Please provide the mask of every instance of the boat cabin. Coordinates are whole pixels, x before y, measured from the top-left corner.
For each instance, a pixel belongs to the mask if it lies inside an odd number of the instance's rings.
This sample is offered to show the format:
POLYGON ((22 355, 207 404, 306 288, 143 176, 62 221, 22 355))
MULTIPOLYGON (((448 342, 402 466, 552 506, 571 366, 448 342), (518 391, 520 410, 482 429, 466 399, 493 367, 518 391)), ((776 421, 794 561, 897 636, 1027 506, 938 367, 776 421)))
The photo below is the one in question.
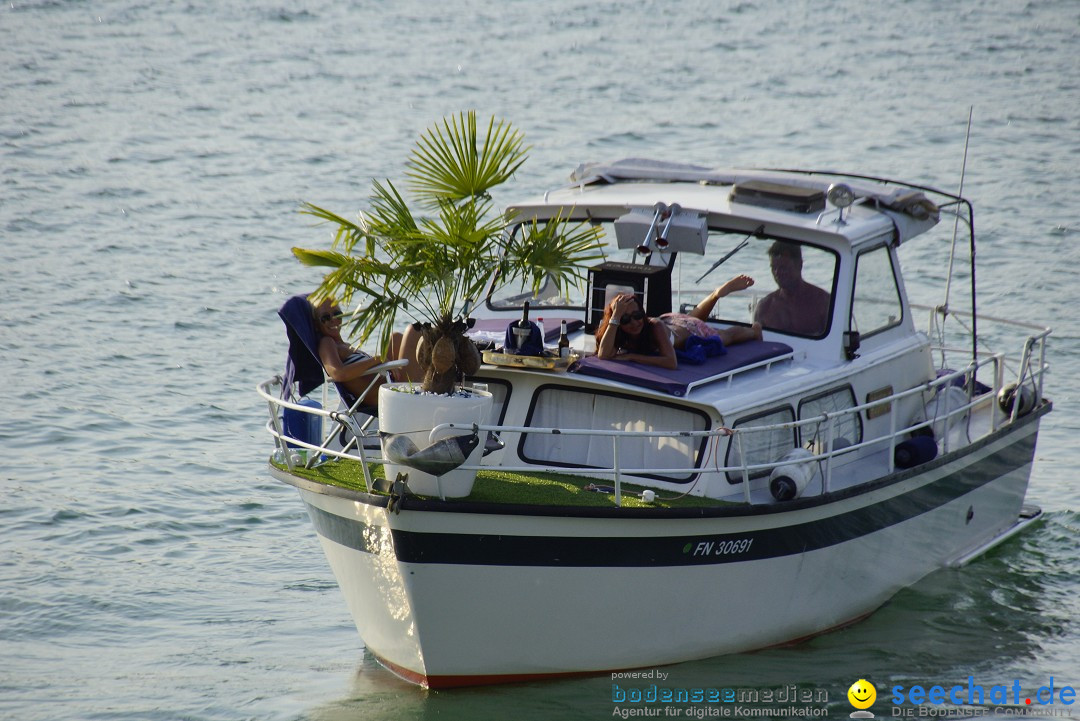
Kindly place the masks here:
POLYGON ((840 183, 834 178, 800 173, 719 171, 634 161, 609 166, 582 166, 571 185, 506 209, 506 217, 528 223, 567 218, 602 227, 605 243, 624 254, 588 269, 588 283, 581 297, 562 297, 549 287, 534 295, 523 287, 493 285, 473 334, 475 339, 502 340, 507 323, 520 317, 524 301, 530 301, 532 320, 542 319, 548 343, 553 344, 563 320, 567 321, 573 349, 581 358, 566 372, 486 364, 474 380, 496 396, 491 423, 507 427, 592 430, 595 435, 544 432, 505 432, 499 466, 614 469, 660 488, 719 498, 733 495, 769 499, 767 467, 797 448, 801 458, 852 448, 830 459, 829 478, 815 472, 818 491, 891 471, 895 442, 871 444, 923 420, 934 390, 892 399, 896 394, 925 386, 936 379, 927 335, 917 331, 900 272, 896 247, 937 224, 938 209, 917 190, 867 183, 840 183), (596 359, 594 334, 606 302, 617 292, 634 292, 650 316, 686 311, 735 273, 753 276, 753 287, 718 300, 708 324, 717 328, 762 324, 762 340, 729 346, 726 354, 697 364, 683 359, 674 372, 636 363, 596 359), (767 431, 739 436, 738 443, 715 433, 720 429, 746 430, 757 426, 767 431), (709 468, 735 467, 741 470, 701 473, 709 468), (858 462, 876 454, 881 463, 858 462))

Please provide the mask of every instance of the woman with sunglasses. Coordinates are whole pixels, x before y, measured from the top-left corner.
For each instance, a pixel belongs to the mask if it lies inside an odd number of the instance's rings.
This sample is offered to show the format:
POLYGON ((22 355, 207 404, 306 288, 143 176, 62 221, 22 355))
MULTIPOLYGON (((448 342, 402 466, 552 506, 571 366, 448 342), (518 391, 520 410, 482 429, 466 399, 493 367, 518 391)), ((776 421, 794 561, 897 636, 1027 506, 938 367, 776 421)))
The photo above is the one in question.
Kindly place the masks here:
MULTIPOLYGON (((342 313, 340 306, 330 298, 313 308, 315 328, 319 335, 319 355, 327 374, 335 383, 339 383, 355 395, 363 393, 371 381, 369 370, 385 361, 381 357, 368 355, 345 342, 341 337, 342 313)), ((410 362, 408 366, 391 371, 397 381, 420 380, 419 365, 415 358, 416 346, 421 334, 410 326, 403 334, 395 332, 391 342, 391 355, 395 358, 407 358, 410 362)), ((378 381, 364 397, 364 403, 375 405, 378 400, 378 381)))
POLYGON ((705 338, 718 338, 725 346, 752 340, 761 340, 761 325, 755 322, 751 327, 734 326, 724 329, 714 329, 706 323, 717 301, 733 292, 746 289, 755 283, 749 275, 738 275, 719 287, 697 305, 689 314, 667 313, 658 318, 651 318, 646 315, 635 295, 628 293, 619 294, 606 306, 602 320, 596 332, 597 356, 602 359, 625 360, 672 369, 678 366, 675 350, 685 347, 687 339, 693 335, 705 338))

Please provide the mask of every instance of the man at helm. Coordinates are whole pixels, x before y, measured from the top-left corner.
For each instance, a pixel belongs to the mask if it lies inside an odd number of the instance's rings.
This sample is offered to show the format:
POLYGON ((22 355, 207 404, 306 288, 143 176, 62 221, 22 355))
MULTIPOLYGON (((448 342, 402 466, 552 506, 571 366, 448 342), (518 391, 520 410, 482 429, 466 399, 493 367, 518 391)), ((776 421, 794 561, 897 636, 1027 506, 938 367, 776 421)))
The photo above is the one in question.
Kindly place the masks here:
POLYGON ((768 249, 771 271, 779 289, 769 294, 758 303, 754 320, 766 328, 794 334, 809 336, 821 336, 828 327, 831 294, 805 281, 802 277, 803 260, 800 245, 791 242, 777 241, 768 249))

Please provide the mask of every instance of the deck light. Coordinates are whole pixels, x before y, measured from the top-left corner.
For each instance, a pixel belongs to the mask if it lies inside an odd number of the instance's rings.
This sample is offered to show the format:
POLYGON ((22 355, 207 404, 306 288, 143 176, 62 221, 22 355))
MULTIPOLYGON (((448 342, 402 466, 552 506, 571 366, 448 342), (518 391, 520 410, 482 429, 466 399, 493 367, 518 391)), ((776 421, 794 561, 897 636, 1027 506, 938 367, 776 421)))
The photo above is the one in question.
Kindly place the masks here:
POLYGON ((827 198, 831 204, 839 209, 838 224, 844 224, 843 215, 843 210, 851 205, 854 201, 855 197, 852 188, 846 184, 842 183, 834 183, 827 189, 827 198))

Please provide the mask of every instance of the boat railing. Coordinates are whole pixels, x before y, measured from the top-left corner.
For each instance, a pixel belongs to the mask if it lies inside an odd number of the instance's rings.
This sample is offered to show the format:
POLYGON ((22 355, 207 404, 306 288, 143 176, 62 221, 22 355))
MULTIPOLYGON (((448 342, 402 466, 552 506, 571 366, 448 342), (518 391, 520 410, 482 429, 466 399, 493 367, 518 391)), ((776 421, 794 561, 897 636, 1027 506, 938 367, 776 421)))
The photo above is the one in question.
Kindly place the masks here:
MULTIPOLYGON (((613 445, 613 465, 609 468, 559 468, 560 472, 593 476, 613 476, 616 504, 621 505, 621 486, 625 476, 656 476, 692 472, 703 475, 742 474, 743 501, 752 505, 750 477, 792 463, 783 459, 768 462, 693 468, 622 467, 619 463, 621 441, 635 438, 709 438, 731 436, 733 442, 739 444, 739 459, 746 458, 742 445, 746 435, 796 430, 806 426, 825 424, 825 450, 798 459, 797 464, 823 462, 821 493, 830 493, 834 459, 866 449, 886 450, 887 473, 895 471, 896 446, 913 433, 929 428, 939 427, 947 430, 942 435, 943 452, 948 453, 952 442, 950 430, 957 425, 970 440, 971 412, 975 407, 991 403, 1000 391, 1000 381, 991 389, 980 394, 966 393, 966 402, 953 406, 944 405, 944 412, 906 423, 898 422, 900 400, 914 396, 933 397, 944 387, 975 388, 971 382, 977 370, 988 365, 993 366, 995 378, 1000 380, 1003 355, 994 354, 964 369, 952 372, 909 389, 873 401, 794 421, 741 428, 722 427, 699 431, 636 431, 553 428, 444 423, 431 430, 431 439, 441 437, 449 432, 466 430, 534 434, 611 437, 613 445), (890 419, 890 433, 833 449, 833 427, 848 416, 887 406, 890 419)), ((527 473, 536 471, 536 465, 509 466, 500 464, 500 470, 527 473)), ((996 420, 1000 413, 996 409, 992 411, 996 420)))
MULTIPOLYGON (((692 473, 699 477, 724 474, 741 474, 744 502, 752 504, 750 480, 791 461, 745 463, 744 440, 752 434, 797 430, 815 424, 824 433, 824 449, 798 459, 798 463, 820 463, 821 493, 831 492, 835 459, 862 451, 885 451, 888 474, 894 472, 896 447, 913 433, 928 428, 945 428, 940 441, 946 454, 953 443, 951 428, 959 426, 970 443, 972 409, 984 404, 991 404, 991 431, 1007 420, 1014 422, 1022 410, 1020 401, 1014 402, 1011 417, 1000 411, 994 401, 1003 389, 1004 355, 995 353, 984 355, 966 368, 948 373, 917 386, 869 402, 789 422, 739 428, 718 427, 699 431, 637 431, 446 423, 434 427, 429 436, 434 441, 449 432, 480 432, 603 437, 611 438, 613 460, 610 467, 560 467, 559 472, 596 477, 612 476, 617 506, 622 504, 622 485, 626 477, 656 476, 692 473), (687 439, 702 438, 719 445, 721 437, 731 436, 739 451, 740 464, 666 468, 648 467, 626 467, 620 464, 620 444, 632 439, 655 438, 687 439), (889 433, 833 448, 834 426, 853 415, 885 407, 889 416, 889 433), (946 387, 962 388, 965 402, 953 405, 936 403, 934 417, 899 419, 901 401, 917 395, 930 402, 946 387), (989 365, 995 382, 989 391, 975 392, 977 371, 989 365)), ((292 471, 301 462, 310 468, 324 458, 342 458, 361 462, 369 491, 373 484, 368 464, 378 465, 388 461, 365 450, 363 439, 358 437, 354 452, 348 444, 343 451, 286 436, 281 417, 282 408, 316 415, 355 430, 355 424, 341 411, 317 408, 282 400, 271 391, 281 383, 280 376, 258 385, 257 391, 268 403, 271 415, 266 427, 278 444, 277 458, 292 471), (304 449, 306 457, 294 456, 294 449, 304 449)), ((1039 332, 1027 339, 1016 379, 1017 386, 1027 384, 1041 398, 1043 376, 1046 371, 1044 348, 1049 329, 1035 328, 1039 332)), ((500 470, 525 473, 536 472, 536 465, 509 466, 500 464, 500 470)), ((483 469, 483 464, 461 468, 483 469)))
MULTIPOLYGON (((967 324, 974 317, 984 330, 988 323, 991 327, 998 326, 1024 331, 1028 335, 1024 342, 1020 358, 1015 360, 1002 355, 1000 369, 995 374, 995 392, 1001 391, 1001 373, 1006 369, 1012 370, 1017 393, 1027 392, 1033 400, 1042 397, 1044 377, 1047 372, 1047 341, 1051 333, 1051 328, 1034 323, 980 313, 976 316, 967 311, 960 311, 938 305, 912 303, 912 308, 929 314, 928 333, 931 339, 938 339, 933 351, 942 354, 943 361, 948 352, 971 356, 971 349, 950 348, 944 344, 944 324, 946 318, 953 317, 968 334, 973 330, 967 324)), ((1022 404, 1014 402, 1010 420, 1015 421, 1021 409, 1022 404)), ((977 350, 978 357, 994 356, 993 352, 986 350, 977 350)), ((995 429, 999 420, 995 416, 995 429)))

